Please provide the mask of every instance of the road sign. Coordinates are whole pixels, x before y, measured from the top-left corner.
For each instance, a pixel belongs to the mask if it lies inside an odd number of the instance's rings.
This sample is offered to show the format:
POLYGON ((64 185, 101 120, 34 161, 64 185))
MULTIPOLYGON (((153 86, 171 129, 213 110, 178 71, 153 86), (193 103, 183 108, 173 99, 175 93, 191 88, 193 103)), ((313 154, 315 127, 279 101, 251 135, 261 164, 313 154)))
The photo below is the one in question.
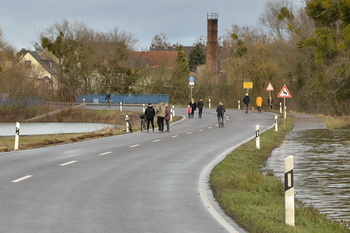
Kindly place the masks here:
POLYGON ((194 86, 195 78, 192 76, 190 76, 188 80, 189 80, 189 84, 190 86, 194 86))
POLYGON ((292 96, 289 91, 286 85, 284 85, 279 93, 277 97, 282 98, 292 98, 292 96))
POLYGON ((274 91, 274 89, 271 83, 269 83, 266 89, 266 91, 274 91))
POLYGON ((247 89, 252 89, 253 87, 253 82, 244 82, 244 86, 243 84, 244 87, 242 88, 247 89))

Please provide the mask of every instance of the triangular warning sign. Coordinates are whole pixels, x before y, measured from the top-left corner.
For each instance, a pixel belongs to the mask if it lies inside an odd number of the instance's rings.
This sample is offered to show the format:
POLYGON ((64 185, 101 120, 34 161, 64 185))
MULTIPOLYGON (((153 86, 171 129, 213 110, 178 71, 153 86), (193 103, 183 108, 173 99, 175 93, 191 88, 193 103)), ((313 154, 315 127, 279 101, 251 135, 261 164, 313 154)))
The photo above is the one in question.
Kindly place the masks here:
POLYGON ((266 91, 274 91, 274 89, 271 83, 269 83, 266 89, 266 91))
POLYGON ((282 98, 292 98, 292 97, 286 85, 284 85, 279 93, 277 97, 282 98))

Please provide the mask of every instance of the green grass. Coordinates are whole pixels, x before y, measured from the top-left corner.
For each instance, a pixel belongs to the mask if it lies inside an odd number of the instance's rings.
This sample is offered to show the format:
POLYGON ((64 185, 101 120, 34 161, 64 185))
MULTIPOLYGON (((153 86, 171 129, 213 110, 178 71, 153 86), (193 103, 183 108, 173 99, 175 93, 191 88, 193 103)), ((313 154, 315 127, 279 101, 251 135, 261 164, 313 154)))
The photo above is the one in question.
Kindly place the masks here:
POLYGON ((225 212, 235 220, 238 224, 251 233, 313 233, 350 232, 350 230, 336 222, 329 220, 316 209, 305 207, 298 203, 295 212, 295 226, 293 227, 285 224, 284 191, 284 185, 276 178, 271 174, 263 174, 262 169, 265 166, 267 158, 271 155, 272 150, 281 144, 285 136, 293 128, 293 123, 291 119, 287 119, 285 132, 279 126, 280 132, 275 132, 273 128, 261 134, 261 149, 257 150, 255 144, 255 139, 241 146, 214 168, 210 178, 210 183, 216 199, 225 212))

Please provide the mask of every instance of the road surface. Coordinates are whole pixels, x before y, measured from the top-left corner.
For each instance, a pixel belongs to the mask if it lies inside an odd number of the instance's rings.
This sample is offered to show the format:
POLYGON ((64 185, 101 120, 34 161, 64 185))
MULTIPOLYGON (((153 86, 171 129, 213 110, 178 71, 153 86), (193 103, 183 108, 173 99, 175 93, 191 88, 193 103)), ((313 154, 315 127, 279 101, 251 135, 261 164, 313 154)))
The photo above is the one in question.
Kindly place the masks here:
MULTIPOLYGON (((185 119, 171 125, 171 132, 167 133, 149 132, 141 132, 70 144, 30 150, 0 153, 0 232, 13 233, 134 233, 202 233, 243 232, 224 216, 222 219, 220 210, 214 210, 216 205, 211 202, 207 182, 209 170, 231 150, 247 140, 255 137, 255 125, 259 123, 261 132, 273 125, 274 115, 267 113, 246 113, 236 110, 228 110, 224 128, 218 128, 216 116, 213 110, 205 109, 202 118, 185 119)), ((176 113, 185 113, 184 109, 176 113)))

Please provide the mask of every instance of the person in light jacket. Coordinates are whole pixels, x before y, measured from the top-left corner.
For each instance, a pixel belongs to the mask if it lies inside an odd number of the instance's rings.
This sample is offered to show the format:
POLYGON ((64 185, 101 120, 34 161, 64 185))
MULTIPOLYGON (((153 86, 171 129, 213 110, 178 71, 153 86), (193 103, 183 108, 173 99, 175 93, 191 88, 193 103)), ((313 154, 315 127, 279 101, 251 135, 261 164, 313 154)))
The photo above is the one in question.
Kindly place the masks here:
POLYGON ((256 99, 256 105, 259 113, 261 113, 262 106, 263 100, 261 96, 258 96, 256 99))
POLYGON ((163 132, 164 130, 164 125, 165 111, 165 107, 163 102, 161 101, 160 100, 156 108, 157 117, 158 131, 159 132, 163 132))

